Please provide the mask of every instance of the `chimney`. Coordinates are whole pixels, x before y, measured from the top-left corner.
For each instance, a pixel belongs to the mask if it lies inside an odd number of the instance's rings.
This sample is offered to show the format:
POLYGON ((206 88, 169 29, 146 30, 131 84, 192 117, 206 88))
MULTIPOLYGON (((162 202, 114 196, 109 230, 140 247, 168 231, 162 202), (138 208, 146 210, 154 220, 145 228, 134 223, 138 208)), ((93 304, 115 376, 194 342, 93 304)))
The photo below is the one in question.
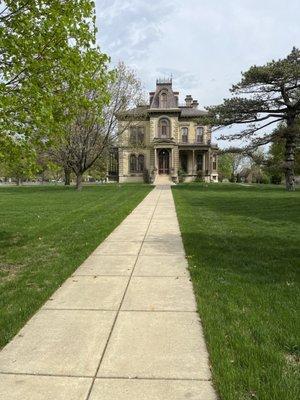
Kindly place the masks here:
POLYGON ((199 104, 197 100, 193 100, 192 103, 192 107, 196 109, 197 109, 199 104))
POLYGON ((187 107, 191 107, 192 105, 193 100, 191 95, 187 95, 185 99, 186 105, 187 107))

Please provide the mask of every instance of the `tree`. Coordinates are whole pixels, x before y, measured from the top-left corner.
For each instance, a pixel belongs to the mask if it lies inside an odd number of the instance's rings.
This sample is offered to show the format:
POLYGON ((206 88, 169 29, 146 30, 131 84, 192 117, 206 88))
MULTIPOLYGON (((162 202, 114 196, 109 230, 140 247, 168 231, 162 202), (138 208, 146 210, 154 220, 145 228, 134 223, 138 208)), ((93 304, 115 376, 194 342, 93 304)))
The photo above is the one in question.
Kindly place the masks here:
POLYGON ((232 175, 232 168, 233 158, 232 154, 227 153, 225 154, 220 154, 218 160, 218 171, 219 179, 221 182, 225 179, 230 179, 232 175))
POLYGON ((101 93, 97 88, 86 94, 93 106, 87 110, 85 107, 79 108, 78 114, 75 121, 70 124, 68 133, 57 146, 50 150, 53 158, 62 165, 65 171, 73 171, 76 175, 76 186, 79 191, 82 187, 82 177, 85 172, 90 169, 99 158, 106 155, 109 148, 115 144, 118 137, 124 133, 128 126, 135 117, 134 113, 126 121, 122 126, 118 126, 117 120, 116 116, 139 102, 142 96, 141 84, 134 72, 121 62, 116 69, 112 72, 110 81, 108 85, 108 94, 110 99, 107 103, 100 107, 97 103, 97 99, 101 93))
POLYGON ((18 140, 13 147, 9 147, 5 162, 3 162, 3 158, 0 157, 0 159, 5 167, 5 173, 6 177, 13 178, 19 186, 26 179, 32 178, 37 174, 38 168, 36 161, 36 153, 35 151, 28 141, 18 140))
POLYGON ((213 124, 217 127, 236 125, 246 126, 239 133, 224 135, 220 138, 227 140, 246 140, 246 146, 239 150, 249 153, 260 146, 274 142, 278 136, 276 131, 269 133, 267 129, 274 124, 280 123, 285 127, 279 132, 284 141, 285 150, 284 159, 284 165, 287 190, 294 190, 294 165, 296 144, 299 139, 299 127, 296 120, 300 115, 300 50, 294 47, 292 51, 286 58, 276 61, 272 61, 262 66, 253 66, 247 71, 242 74, 242 80, 231 88, 234 97, 224 100, 222 104, 208 108, 212 116, 213 124))
MULTIPOLYGON (((282 180, 284 173, 284 161, 285 145, 284 140, 278 133, 278 136, 271 145, 268 152, 268 156, 265 161, 265 169, 266 173, 270 176, 271 183, 279 184, 282 180)), ((295 155, 295 162, 294 166, 295 174, 298 175, 300 174, 300 148, 296 146, 295 155)), ((280 130, 280 127, 276 129, 280 130)))
POLYGON ((29 139, 31 143, 41 140, 50 142, 53 136, 58 135, 62 132, 61 124, 65 124, 73 118, 77 107, 72 105, 77 98, 78 89, 84 82, 78 71, 82 54, 88 52, 95 56, 95 6, 92 0, 41 0, 37 1, 17 0, 6 0, 0 8, 0 114, 1 127, 0 138, 0 152, 4 158, 7 149, 17 144, 18 140, 23 141, 29 139))

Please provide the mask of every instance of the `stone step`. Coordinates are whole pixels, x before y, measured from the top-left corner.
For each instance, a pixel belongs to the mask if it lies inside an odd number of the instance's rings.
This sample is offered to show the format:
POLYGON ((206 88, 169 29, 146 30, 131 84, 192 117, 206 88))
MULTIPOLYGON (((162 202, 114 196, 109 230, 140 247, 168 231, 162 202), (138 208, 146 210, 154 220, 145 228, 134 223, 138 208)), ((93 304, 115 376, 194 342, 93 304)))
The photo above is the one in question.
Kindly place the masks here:
POLYGON ((171 175, 163 174, 157 174, 155 178, 154 183, 155 186, 160 185, 172 185, 176 184, 172 181, 171 175))

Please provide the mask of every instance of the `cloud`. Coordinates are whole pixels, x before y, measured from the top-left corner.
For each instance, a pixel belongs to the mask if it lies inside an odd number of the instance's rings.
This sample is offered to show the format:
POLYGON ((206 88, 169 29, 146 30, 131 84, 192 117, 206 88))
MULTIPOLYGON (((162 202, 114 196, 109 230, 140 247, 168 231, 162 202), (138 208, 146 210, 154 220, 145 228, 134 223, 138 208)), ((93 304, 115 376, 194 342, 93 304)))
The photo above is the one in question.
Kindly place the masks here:
POLYGON ((286 56, 294 46, 299 46, 300 30, 299 18, 300 12, 300 0, 289 0, 288 4, 279 0, 151 0, 96 0, 99 30, 99 42, 103 50, 111 56, 113 63, 122 60, 137 71, 147 91, 154 90, 156 77, 173 75, 174 89, 179 90, 181 103, 187 93, 199 100, 201 105, 210 105, 220 103, 224 97, 228 97, 230 86, 240 80, 241 72, 247 69, 254 64, 261 65, 272 59, 276 59, 286 56))
POLYGON ((97 15, 100 27, 100 41, 104 43, 104 47, 110 51, 114 59, 123 60, 128 62, 136 63, 144 57, 148 57, 149 52, 152 44, 158 42, 162 37, 162 32, 161 25, 172 13, 173 6, 176 2, 169 0, 164 0, 160 2, 151 2, 144 0, 123 0, 107 1, 96 1, 97 15))

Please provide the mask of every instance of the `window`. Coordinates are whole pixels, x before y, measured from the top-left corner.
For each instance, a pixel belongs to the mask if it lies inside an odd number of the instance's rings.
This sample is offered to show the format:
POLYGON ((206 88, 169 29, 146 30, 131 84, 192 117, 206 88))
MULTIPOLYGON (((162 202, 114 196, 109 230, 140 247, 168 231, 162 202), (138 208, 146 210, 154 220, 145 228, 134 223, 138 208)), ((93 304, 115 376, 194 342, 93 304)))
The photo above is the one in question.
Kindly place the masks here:
POLYGON ((144 143, 144 131, 143 127, 133 127, 132 129, 131 127, 130 138, 130 144, 135 145, 140 145, 144 143))
POLYGON ((216 170, 217 168, 217 157, 215 153, 212 158, 213 164, 213 170, 216 170))
POLYGON ((167 94, 165 93, 161 93, 160 98, 160 108, 167 108, 167 94))
POLYGON ((170 127, 169 120, 165 118, 161 118, 159 122, 159 137, 163 138, 167 138, 171 135, 169 133, 170 131, 170 127))
POLYGON ((144 171, 144 154, 143 156, 142 154, 138 156, 138 160, 137 171, 141 173, 144 171))
POLYGON ((183 143, 188 143, 188 128, 186 127, 182 127, 181 130, 181 139, 183 143))
POLYGON ((180 161, 182 172, 183 170, 186 174, 187 173, 188 167, 188 157, 187 153, 184 153, 180 154, 180 161))
POLYGON ((203 167, 203 155, 201 154, 197 154, 196 161, 197 167, 197 171, 202 171, 203 167))
POLYGON ((129 160, 129 172, 132 173, 141 173, 144 171, 145 161, 145 156, 142 154, 141 154, 137 156, 135 154, 131 154, 129 160))
POLYGON ((197 127, 196 130, 196 141, 197 143, 201 143, 203 142, 204 132, 204 128, 202 127, 197 127))
POLYGON ((137 159, 136 155, 132 154, 130 156, 129 169, 131 173, 135 173, 136 171, 137 159))
POLYGON ((110 151, 109 156, 109 167, 108 171, 109 175, 117 175, 118 173, 118 151, 115 149, 114 149, 110 151))

